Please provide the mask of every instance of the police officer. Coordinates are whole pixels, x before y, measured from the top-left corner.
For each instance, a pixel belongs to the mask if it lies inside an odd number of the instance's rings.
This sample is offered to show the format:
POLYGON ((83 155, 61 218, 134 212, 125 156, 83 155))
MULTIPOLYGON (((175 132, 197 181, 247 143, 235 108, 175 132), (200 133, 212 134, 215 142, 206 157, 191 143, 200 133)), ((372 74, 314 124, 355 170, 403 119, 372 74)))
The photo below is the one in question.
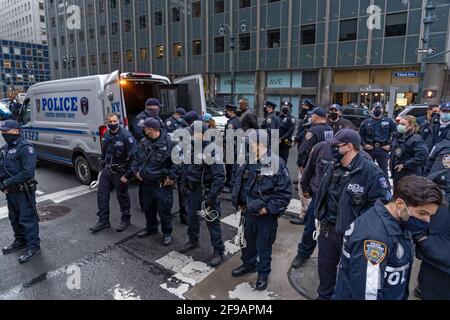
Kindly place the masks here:
POLYGON ((276 114, 275 110, 276 110, 277 106, 274 102, 266 101, 264 108, 265 115, 265 119, 261 127, 262 129, 267 130, 268 135, 269 139, 271 138, 271 134, 272 130, 279 130, 280 128, 280 120, 276 114))
POLYGON ((430 225, 427 231, 420 234, 415 237, 416 243, 416 255, 422 262, 419 274, 420 292, 422 300, 450 300, 450 254, 449 250, 443 249, 450 247, 450 213, 449 209, 450 197, 450 162, 440 162, 441 171, 436 165, 436 171, 431 174, 428 178, 438 184, 446 194, 447 203, 442 206, 431 220, 430 225))
POLYGON ((303 169, 306 165, 310 154, 314 146, 319 143, 328 139, 332 138, 334 135, 332 128, 327 124, 327 113, 324 109, 317 107, 313 112, 311 117, 312 127, 306 131, 304 139, 300 145, 297 164, 299 168, 303 169))
POLYGON ((271 271, 272 247, 276 239, 278 224, 278 218, 284 214, 290 202, 292 194, 292 187, 288 170, 284 161, 275 155, 270 155, 267 146, 267 141, 257 141, 257 135, 251 134, 250 139, 250 146, 253 154, 256 158, 256 164, 248 164, 240 166, 236 175, 232 196, 233 205, 241 210, 245 216, 244 231, 246 246, 242 251, 242 266, 232 271, 233 277, 241 277, 249 273, 258 272, 258 279, 255 286, 256 291, 263 291, 267 289, 269 275, 271 271))
POLYGON ((450 132, 448 132, 446 139, 436 145, 432 150, 425 169, 425 175, 427 176, 436 172, 446 169, 450 169, 450 132))
POLYGON ((108 131, 105 135, 102 142, 101 169, 99 179, 99 187, 97 195, 97 200, 99 212, 97 214, 99 220, 97 224, 89 230, 94 233, 110 228, 110 211, 109 204, 111 191, 115 189, 121 212, 121 222, 115 231, 120 232, 125 231, 130 225, 131 214, 130 212, 131 206, 129 192, 128 194, 129 181, 133 175, 131 168, 131 163, 137 151, 137 145, 131 133, 120 127, 118 114, 109 114, 107 117, 108 131))
MULTIPOLYGON (((145 106, 145 110, 136 117, 133 122, 133 131, 132 131, 136 141, 139 143, 145 137, 144 126, 144 121, 148 118, 152 118, 157 119, 160 123, 162 129, 164 129, 164 124, 160 117, 159 119, 160 105, 160 101, 155 98, 151 98, 146 100, 145 106)), ((143 199, 142 182, 139 185, 139 198, 140 206, 142 213, 144 210, 144 203, 143 199)))
POLYGON ((143 184, 144 202, 144 210, 147 224, 145 230, 138 234, 138 238, 145 238, 159 233, 157 215, 159 214, 163 236, 162 242, 164 246, 169 246, 172 242, 172 233, 173 229, 172 222, 173 190, 173 186, 178 176, 178 167, 171 161, 172 150, 175 145, 171 140, 167 133, 162 131, 160 122, 153 118, 149 118, 144 121, 144 128, 146 136, 139 144, 139 150, 133 162, 133 171, 136 176, 143 184))
POLYGON ((169 117, 165 123, 165 124, 166 129, 169 134, 175 133, 174 132, 179 129, 188 127, 188 126, 184 119, 186 113, 185 109, 180 107, 176 109, 175 113, 170 117, 169 117))
POLYGON ((407 300, 409 296, 409 285, 414 256, 412 236, 422 233, 427 229, 431 216, 435 215, 444 198, 441 190, 436 184, 422 177, 414 176, 408 176, 399 182, 392 201, 385 206, 380 200, 370 209, 352 223, 345 234, 344 242, 335 295, 335 300, 407 300))
POLYGON ((256 129, 255 130, 259 129, 258 121, 257 117, 255 113, 249 110, 249 103, 248 99, 241 99, 239 102, 240 110, 242 114, 240 120, 242 129, 245 131, 252 129, 256 129))
POLYGON ((332 127, 334 134, 336 134, 342 129, 352 129, 356 130, 356 128, 349 120, 342 118, 341 113, 341 106, 337 104, 333 104, 329 109, 328 118, 328 124, 332 127))
POLYGON ((289 102, 285 102, 282 107, 282 111, 279 118, 280 120, 280 145, 279 150, 280 156, 287 164, 288 161, 290 150, 292 146, 292 139, 295 131, 296 121, 291 114, 292 106, 289 102))
POLYGON ((210 156, 217 157, 213 154, 206 155, 205 150, 211 143, 203 140, 203 136, 208 129, 207 125, 198 120, 191 126, 190 131, 193 136, 192 147, 189 153, 185 155, 186 160, 190 160, 188 164, 183 164, 183 169, 189 191, 188 199, 189 217, 189 223, 188 232, 189 240, 180 250, 181 253, 185 253, 199 247, 200 226, 201 218, 199 215, 200 212, 214 213, 214 215, 204 219, 209 231, 212 246, 214 251, 208 265, 212 267, 216 267, 222 263, 225 248, 222 236, 220 217, 220 201, 219 197, 225 184, 225 177, 224 166, 214 159, 209 159, 210 156), (196 152, 196 144, 201 145, 200 152, 196 152))
MULTIPOLYGON (((440 106, 438 105, 430 105, 427 111, 427 115, 421 124, 419 133, 421 134, 422 138, 425 142, 426 143, 429 150, 430 150, 434 147, 433 140, 433 128, 437 125, 439 124, 440 118, 439 120, 440 106)), ((417 119, 418 124, 419 123, 419 119, 417 119)))
POLYGON ((355 219, 374 205, 378 199, 387 202, 391 200, 391 190, 387 176, 371 161, 366 160, 359 153, 361 138, 357 132, 347 129, 343 129, 329 142, 333 145, 332 150, 334 157, 338 161, 327 164, 319 190, 315 198, 314 207, 316 219, 320 222, 318 241, 319 248, 318 267, 320 283, 318 291, 320 300, 328 300, 333 298, 336 281, 336 275, 342 247, 344 233, 355 219))
POLYGON ((161 128, 164 128, 164 124, 159 116, 160 108, 160 101, 155 98, 149 98, 145 103, 145 110, 138 115, 133 122, 133 134, 135 138, 138 142, 142 140, 145 136, 144 129, 144 125, 143 127, 144 121, 148 118, 152 118, 156 119, 160 122, 161 128))
POLYGON ((420 135, 416 134, 418 128, 415 116, 406 116, 400 120, 398 127, 398 134, 396 135, 392 144, 391 161, 390 162, 394 186, 405 176, 413 175, 422 176, 429 154, 429 150, 420 135))
POLYGON ((191 111, 187 113, 184 119, 188 126, 189 128, 195 121, 199 121, 202 120, 201 116, 196 112, 195 111, 191 111))
POLYGON ((39 217, 36 208, 36 203, 35 194, 37 182, 34 180, 36 164, 36 153, 32 144, 24 139, 20 133, 20 124, 13 120, 6 120, 0 128, 3 137, 6 143, 0 150, 0 185, 1 191, 5 193, 8 205, 9 217, 14 233, 15 240, 10 246, 3 248, 2 253, 6 255, 20 250, 26 248, 26 252, 20 256, 19 261, 21 264, 28 262, 36 255, 40 252, 39 223, 39 217))
POLYGON ((12 114, 11 116, 12 120, 18 121, 18 119, 22 105, 14 99, 12 97, 10 100, 9 108, 12 114))
POLYGON ((397 130, 395 122, 391 119, 383 117, 383 105, 380 103, 376 103, 372 109, 373 115, 371 119, 368 119, 363 122, 360 129, 360 134, 362 138, 363 147, 372 157, 378 164, 383 171, 388 175, 388 167, 389 153, 391 149, 391 144, 397 130))
POLYGON ((450 130, 450 102, 448 102, 441 105, 440 110, 439 119, 439 123, 435 124, 433 128, 433 145, 435 145, 441 142, 445 139, 447 135, 450 130))
MULTIPOLYGON (((224 143, 226 147, 227 152, 232 150, 228 150, 229 146, 227 145, 227 141, 234 135, 236 130, 241 129, 241 123, 239 118, 237 115, 237 106, 229 104, 227 104, 225 108, 226 116, 228 119, 225 130, 224 135, 225 136, 224 143)), ((234 163, 230 163, 229 164, 227 160, 226 169, 226 178, 225 187, 231 191, 231 181, 232 183, 234 165, 237 161, 237 142, 235 138, 233 138, 233 155, 234 163)))

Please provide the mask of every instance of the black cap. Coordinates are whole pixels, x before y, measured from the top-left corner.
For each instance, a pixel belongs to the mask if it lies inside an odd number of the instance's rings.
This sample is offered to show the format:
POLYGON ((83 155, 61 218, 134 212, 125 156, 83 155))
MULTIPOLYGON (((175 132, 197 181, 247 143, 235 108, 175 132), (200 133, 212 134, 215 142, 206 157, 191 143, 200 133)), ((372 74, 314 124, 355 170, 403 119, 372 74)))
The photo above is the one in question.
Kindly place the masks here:
POLYGON ((4 121, 0 128, 1 131, 6 131, 14 129, 19 129, 20 131, 20 125, 17 121, 11 120, 7 120, 5 121, 4 121))
POLYGON ((445 189, 446 188, 448 188, 450 184, 450 170, 446 169, 430 174, 427 178, 440 186, 445 189))
POLYGON ((342 129, 336 134, 334 138, 327 140, 329 142, 334 145, 336 145, 344 143, 350 143, 354 145, 355 146, 360 146, 362 142, 361 135, 360 137, 359 133, 351 129, 342 129))
POLYGON ((275 109, 277 106, 276 104, 270 101, 266 101, 265 104, 266 107, 271 107, 275 109))
POLYGON ((195 121, 188 129, 191 134, 195 134, 194 133, 197 128, 201 128, 201 133, 204 134, 205 134, 205 132, 209 130, 209 128, 207 124, 205 122, 201 121, 195 121))
POLYGON ((186 110, 184 108, 180 107, 178 108, 177 108, 175 112, 182 116, 185 116, 186 114, 186 110))
POLYGON ((317 107, 317 108, 313 110, 312 115, 316 115, 320 117, 325 118, 327 117, 327 110, 326 112, 323 108, 317 107))
POLYGON ((234 105, 230 104, 226 104, 225 109, 226 110, 233 111, 237 111, 238 107, 234 105))
POLYGON ((198 113, 194 111, 191 111, 186 114, 184 119, 188 124, 192 124, 195 120, 196 121, 200 120, 200 117, 198 113))
POLYGON ((305 101, 304 99, 303 105, 305 105, 309 107, 310 108, 315 108, 315 106, 313 102, 311 100, 307 99, 305 101))
POLYGON ((144 122, 144 127, 147 128, 155 129, 156 130, 160 130, 161 128, 161 124, 159 120, 152 118, 147 118, 144 122))
POLYGON ((160 101, 158 99, 154 98, 151 98, 146 101, 145 106, 156 106, 160 107, 160 101))

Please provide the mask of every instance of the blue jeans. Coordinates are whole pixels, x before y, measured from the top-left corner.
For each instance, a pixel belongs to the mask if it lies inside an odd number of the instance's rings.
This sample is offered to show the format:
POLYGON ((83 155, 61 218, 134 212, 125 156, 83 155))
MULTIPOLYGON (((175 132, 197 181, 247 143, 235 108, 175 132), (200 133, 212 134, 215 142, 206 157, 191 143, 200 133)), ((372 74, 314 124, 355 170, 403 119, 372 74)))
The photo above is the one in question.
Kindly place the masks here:
POLYGON ((33 208, 36 204, 35 196, 35 192, 30 192, 33 203, 33 207, 28 196, 25 192, 19 192, 17 193, 10 193, 6 194, 9 213, 9 217, 14 233, 15 239, 22 242, 26 242, 28 249, 35 249, 40 248, 39 227, 39 222, 33 208))
MULTIPOLYGON (((201 219, 198 215, 197 212, 201 210, 201 205, 204 200, 202 189, 201 187, 195 187, 194 190, 189 192, 188 198, 189 224, 187 233, 191 242, 198 242, 200 233, 200 225, 201 219)), ((212 222, 206 221, 207 227, 210 235, 211 243, 216 253, 223 254, 225 250, 224 241, 223 243, 222 237, 220 217, 212 222)), ((220 216, 220 202, 217 198, 215 205, 213 209, 218 211, 220 216)))
POLYGON ((307 260, 311 257, 314 252, 318 242, 313 240, 313 235, 316 230, 315 226, 314 205, 314 197, 313 197, 306 213, 305 220, 305 227, 299 244, 298 245, 298 254, 303 260, 307 260))

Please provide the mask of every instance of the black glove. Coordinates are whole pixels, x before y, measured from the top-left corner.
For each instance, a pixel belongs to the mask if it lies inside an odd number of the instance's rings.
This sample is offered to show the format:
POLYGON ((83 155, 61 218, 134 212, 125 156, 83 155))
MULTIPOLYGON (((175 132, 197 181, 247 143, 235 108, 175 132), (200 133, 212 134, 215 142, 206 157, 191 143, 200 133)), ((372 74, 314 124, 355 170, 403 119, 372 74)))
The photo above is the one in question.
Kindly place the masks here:
POLYGON ((99 167, 100 171, 102 171, 106 166, 106 161, 104 160, 100 160, 99 167))

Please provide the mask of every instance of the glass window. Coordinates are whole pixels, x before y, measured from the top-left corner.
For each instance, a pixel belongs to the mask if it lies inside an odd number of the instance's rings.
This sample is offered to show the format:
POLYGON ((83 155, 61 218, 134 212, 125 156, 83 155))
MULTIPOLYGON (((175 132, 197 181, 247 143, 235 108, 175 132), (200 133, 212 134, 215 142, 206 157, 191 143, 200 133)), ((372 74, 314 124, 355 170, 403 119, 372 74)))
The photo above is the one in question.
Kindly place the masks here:
POLYGON ((280 30, 278 29, 276 30, 268 30, 267 33, 267 44, 268 48, 279 48, 280 46, 280 30))
POLYGON ((357 38, 357 32, 358 24, 357 19, 351 19, 349 20, 344 20, 340 22, 340 32, 339 41, 349 41, 356 40, 357 38))
POLYGON ((316 40, 316 26, 315 24, 313 25, 306 25, 301 27, 301 43, 302 45, 306 45, 315 44, 316 40))
POLYGON ((214 42, 215 48, 215 53, 222 53, 224 52, 225 44, 225 39, 222 35, 222 37, 216 37, 214 42))
POLYGON ((403 13, 390 14, 386 15, 386 19, 385 36, 388 37, 400 36, 404 36, 406 35, 407 23, 407 13, 405 12, 403 13))
POLYGON ((177 58, 178 57, 182 57, 182 44, 180 43, 177 43, 173 44, 173 56, 177 58))

